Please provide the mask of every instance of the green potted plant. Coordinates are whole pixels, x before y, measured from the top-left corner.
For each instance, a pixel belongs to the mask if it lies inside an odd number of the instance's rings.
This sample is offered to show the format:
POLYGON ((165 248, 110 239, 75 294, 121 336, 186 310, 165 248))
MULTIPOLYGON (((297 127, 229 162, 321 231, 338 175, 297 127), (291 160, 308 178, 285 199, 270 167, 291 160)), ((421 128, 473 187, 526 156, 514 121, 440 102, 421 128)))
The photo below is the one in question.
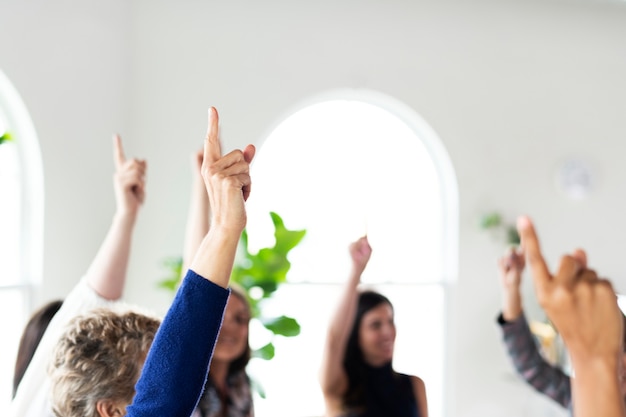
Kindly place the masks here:
MULTIPOLYGON (((291 266, 288 257, 289 252, 298 245, 306 234, 306 230, 291 230, 286 228, 282 219, 276 212, 270 212, 273 225, 275 242, 273 246, 263 248, 255 253, 250 252, 248 245, 248 235, 245 229, 240 240, 240 248, 231 277, 231 281, 237 284, 245 290, 251 307, 252 318, 257 319, 272 335, 272 340, 274 336, 294 337, 300 333, 300 326, 296 319, 283 315, 277 317, 264 315, 263 303, 273 295, 282 283, 286 282, 288 272, 291 266)), ((159 287, 175 292, 179 284, 182 271, 182 257, 175 257, 164 260, 164 266, 169 272, 168 277, 158 283, 159 287)), ((253 356, 267 360, 273 359, 276 349, 271 341, 253 352, 253 356)))
POLYGON ((489 230, 500 238, 504 240, 507 245, 512 246, 517 246, 520 244, 521 240, 516 228, 515 224, 503 220, 502 216, 497 212, 491 212, 484 215, 480 218, 480 228, 483 230, 489 230))

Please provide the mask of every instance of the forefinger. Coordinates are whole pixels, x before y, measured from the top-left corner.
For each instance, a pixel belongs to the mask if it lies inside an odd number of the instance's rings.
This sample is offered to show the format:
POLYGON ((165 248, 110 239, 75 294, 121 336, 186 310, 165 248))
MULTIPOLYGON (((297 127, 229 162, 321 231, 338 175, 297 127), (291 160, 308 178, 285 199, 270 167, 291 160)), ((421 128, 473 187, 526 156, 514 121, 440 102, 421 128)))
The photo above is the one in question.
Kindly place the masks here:
POLYGON ((522 217, 518 218, 517 225, 518 231, 520 235, 522 247, 528 262, 532 277, 537 290, 543 290, 551 283, 552 279, 544 259, 542 255, 538 239, 533 225, 530 219, 523 215, 522 217))
POLYGON ((117 133, 113 137, 114 155, 114 159, 116 167, 117 168, 118 168, 122 165, 123 165, 126 160, 126 159, 120 137, 117 133))
POLYGON ((207 163, 211 164, 220 159, 222 155, 221 146, 218 133, 219 125, 219 117, 217 111, 214 107, 211 107, 208 112, 208 127, 206 139, 204 145, 204 153, 203 160, 207 163))

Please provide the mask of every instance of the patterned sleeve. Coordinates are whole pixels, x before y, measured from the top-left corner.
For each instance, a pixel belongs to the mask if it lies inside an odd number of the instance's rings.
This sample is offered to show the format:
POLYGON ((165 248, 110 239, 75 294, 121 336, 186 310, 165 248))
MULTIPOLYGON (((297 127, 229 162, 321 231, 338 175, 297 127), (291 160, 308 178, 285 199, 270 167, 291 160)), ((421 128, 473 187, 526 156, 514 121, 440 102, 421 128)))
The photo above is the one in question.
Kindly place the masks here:
POLYGON ((540 354, 524 314, 514 321, 506 322, 500 313, 497 320, 502 330, 503 339, 510 357, 516 370, 529 385, 566 408, 571 408, 571 394, 570 377, 557 367, 551 365, 540 354))

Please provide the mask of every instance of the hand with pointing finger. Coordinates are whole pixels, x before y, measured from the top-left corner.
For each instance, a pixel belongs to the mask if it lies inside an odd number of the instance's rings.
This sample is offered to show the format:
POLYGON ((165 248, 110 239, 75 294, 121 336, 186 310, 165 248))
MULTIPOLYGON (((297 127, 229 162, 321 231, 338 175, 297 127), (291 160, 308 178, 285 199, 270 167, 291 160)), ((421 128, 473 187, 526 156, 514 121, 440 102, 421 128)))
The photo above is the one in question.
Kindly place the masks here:
POLYGON ((504 320, 511 322, 517 320, 523 312, 522 306, 521 285, 521 278, 525 266, 524 255, 518 250, 514 249, 510 249, 507 254, 500 258, 498 262, 498 266, 502 290, 502 303, 503 301, 502 313, 504 320))
POLYGON ((219 122, 217 110, 212 107, 209 111, 209 125, 204 150, 201 171, 208 194, 212 215, 211 225, 216 228, 223 227, 229 229, 238 229, 240 233, 245 227, 247 218, 244 204, 250 194, 251 182, 249 168, 255 153, 255 148, 252 144, 247 146, 242 150, 235 150, 223 156, 218 135, 219 127, 219 122))
POLYGON ((352 265, 354 273, 360 277, 367 265, 371 256, 372 249, 366 236, 360 238, 356 241, 350 244, 349 248, 350 256, 352 260, 352 265))
POLYGON ((145 183, 146 161, 134 158, 126 159, 126 158, 119 135, 114 135, 113 139, 114 157, 115 167, 114 182, 115 194, 117 206, 117 212, 122 215, 136 216, 139 208, 143 203, 145 199, 145 183))
POLYGON ((561 335, 571 356, 575 376, 572 380, 574 399, 574 409, 577 417, 589 417, 593 416, 618 417, 626 415, 619 380, 622 345, 623 320, 612 285, 608 280, 599 279, 595 271, 588 269, 586 255, 581 249, 562 257, 556 273, 552 274, 545 263, 534 227, 529 218, 520 217, 517 224, 539 302, 561 335))
POLYGON ((615 293, 609 281, 597 278, 596 272, 587 268, 586 254, 581 250, 562 257, 558 268, 555 274, 551 274, 542 256, 537 236, 529 218, 523 217, 518 220, 518 228, 522 239, 522 243, 532 275, 539 302, 562 336, 571 353, 577 353, 584 357, 607 356, 619 356, 622 350, 622 339, 621 335, 622 315, 618 307, 615 293))
POLYGON ((248 145, 242 150, 235 150, 223 156, 218 135, 219 127, 218 113, 212 106, 209 110, 209 124, 202 158, 201 173, 208 196, 211 213, 210 228, 202 240, 190 264, 189 268, 199 275, 223 287, 228 287, 235 255, 241 234, 246 225, 247 218, 245 204, 251 190, 250 165, 255 153, 254 145, 248 145))

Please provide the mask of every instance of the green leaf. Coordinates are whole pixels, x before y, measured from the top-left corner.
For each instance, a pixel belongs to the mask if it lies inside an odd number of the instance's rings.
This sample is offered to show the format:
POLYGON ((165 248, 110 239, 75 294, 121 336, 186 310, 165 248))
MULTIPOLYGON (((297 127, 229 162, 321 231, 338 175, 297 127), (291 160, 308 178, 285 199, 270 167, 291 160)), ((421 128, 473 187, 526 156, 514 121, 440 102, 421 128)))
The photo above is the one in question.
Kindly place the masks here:
POLYGON ((521 241, 521 239, 517 230, 515 226, 508 226, 507 229, 507 243, 511 245, 520 245, 521 241))
POLYGON ((2 144, 4 142, 8 142, 13 140, 13 136, 8 132, 6 132, 1 135, 0 136, 0 144, 2 144))
POLYGON ((283 336, 288 337, 292 337, 297 336, 300 332, 300 326, 298 322, 293 318, 282 315, 284 316, 273 318, 261 318, 260 320, 263 325, 274 334, 283 336))
POLYGON ((268 298, 276 291, 280 283, 286 282, 291 265, 287 257, 288 253, 301 241, 305 234, 306 230, 293 231, 286 228, 282 219, 276 212, 270 213, 274 227, 275 242, 273 247, 262 248, 255 254, 250 253, 247 247, 248 239, 247 232, 243 233, 240 247, 241 251, 232 272, 231 279, 247 289, 254 287, 261 287, 264 291, 263 298, 268 298))
POLYGON ((480 221, 480 227, 483 229, 488 229, 497 227, 501 225, 502 223, 502 219, 499 213, 493 212, 495 213, 490 213, 483 216, 480 221))
POLYGON ((275 349, 274 345, 270 342, 264 346, 254 351, 253 350, 252 356, 258 358, 266 360, 271 360, 275 355, 275 349))
MULTIPOLYGON (((241 286, 247 293, 251 311, 252 317, 258 319, 270 331, 275 335, 290 337, 300 334, 300 326, 295 319, 284 316, 272 318, 266 318, 263 314, 263 301, 271 297, 281 284, 287 281, 287 274, 292 266, 287 256, 290 251, 299 244, 305 235, 306 230, 290 230, 286 228, 282 219, 277 213, 271 211, 270 215, 274 226, 274 233, 275 241, 273 246, 260 249, 257 253, 251 253, 248 248, 248 235, 245 229, 241 236, 231 276, 231 281, 241 286), (250 290, 255 287, 261 288, 258 299, 254 299, 249 296, 250 290)), ((169 272, 168 276, 157 285, 174 293, 179 285, 181 276, 182 262, 182 257, 166 258, 162 264, 169 272)), ((275 356, 275 349, 272 343, 268 344, 253 352, 253 356, 261 359, 270 360, 275 356)))
POLYGON ((275 228, 275 241, 274 250, 277 252, 286 256, 290 250, 297 246, 306 234, 306 230, 290 230, 285 227, 283 219, 275 212, 270 212, 270 215, 275 228))
POLYGON ((164 259, 162 263, 163 265, 169 273, 167 277, 157 283, 158 287, 162 288, 175 293, 177 290, 180 283, 182 270, 182 257, 172 257, 164 259))
POLYGON ((264 388, 262 384, 255 378, 251 376, 250 379, 251 386, 253 390, 257 392, 261 398, 265 399, 266 397, 266 393, 264 388))
POLYGON ((172 292, 176 292, 177 289, 180 282, 180 279, 165 279, 163 280, 158 282, 157 284, 159 288, 162 288, 168 290, 172 292))

